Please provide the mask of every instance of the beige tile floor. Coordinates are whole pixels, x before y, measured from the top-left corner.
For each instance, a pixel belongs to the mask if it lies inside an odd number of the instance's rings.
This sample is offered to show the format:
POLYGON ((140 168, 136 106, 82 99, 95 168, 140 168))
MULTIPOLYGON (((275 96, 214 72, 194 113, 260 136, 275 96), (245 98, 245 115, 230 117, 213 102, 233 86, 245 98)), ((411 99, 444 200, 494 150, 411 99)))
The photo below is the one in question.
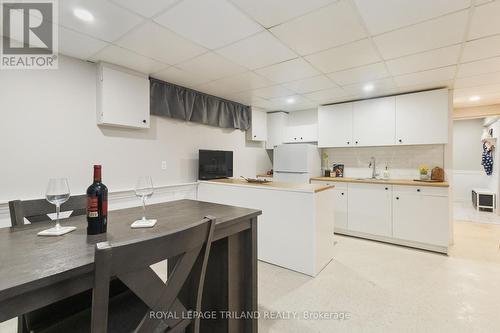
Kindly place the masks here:
MULTIPOLYGON (((345 320, 263 319, 259 320, 259 333, 288 332, 306 333, 313 332, 426 332, 500 332, 500 225, 456 221, 454 229, 455 243, 448 256, 376 242, 342 236, 335 236, 337 243, 334 260, 314 279, 301 274, 264 263, 259 263, 259 308, 262 315, 296 312, 298 316, 305 314, 344 312, 351 317, 345 320)), ((16 332, 15 320, 0 324, 0 333, 16 332)))
POLYGON ((426 332, 500 332, 500 225, 456 221, 455 226, 455 243, 448 256, 381 243, 342 236, 336 236, 335 258, 315 279, 264 263, 259 264, 259 302, 261 311, 295 311, 299 314, 305 311, 349 312, 349 320, 259 320, 260 333, 283 332, 426 332))

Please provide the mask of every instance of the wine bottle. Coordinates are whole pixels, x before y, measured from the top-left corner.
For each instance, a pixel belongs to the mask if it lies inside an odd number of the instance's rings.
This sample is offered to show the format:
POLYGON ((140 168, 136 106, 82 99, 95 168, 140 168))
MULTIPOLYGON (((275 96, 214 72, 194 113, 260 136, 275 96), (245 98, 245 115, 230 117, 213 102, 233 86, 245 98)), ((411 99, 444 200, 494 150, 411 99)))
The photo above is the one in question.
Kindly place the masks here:
POLYGON ((94 180, 87 190, 87 223, 88 221, 87 234, 90 235, 105 233, 107 230, 108 200, 108 189, 102 182, 102 169, 101 165, 94 165, 94 180))

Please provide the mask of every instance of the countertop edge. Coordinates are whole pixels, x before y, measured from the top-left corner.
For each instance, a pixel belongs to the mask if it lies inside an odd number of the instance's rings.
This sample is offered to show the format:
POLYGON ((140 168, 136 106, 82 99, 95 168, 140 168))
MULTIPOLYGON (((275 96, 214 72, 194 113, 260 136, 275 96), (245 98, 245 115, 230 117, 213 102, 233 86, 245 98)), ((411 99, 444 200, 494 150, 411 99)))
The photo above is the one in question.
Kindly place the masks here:
POLYGON ((346 178, 324 177, 313 177, 309 180, 332 182, 356 183, 379 184, 395 185, 408 186, 421 186, 432 187, 449 188, 449 182, 422 182, 411 180, 396 179, 392 180, 382 180, 360 179, 346 178))

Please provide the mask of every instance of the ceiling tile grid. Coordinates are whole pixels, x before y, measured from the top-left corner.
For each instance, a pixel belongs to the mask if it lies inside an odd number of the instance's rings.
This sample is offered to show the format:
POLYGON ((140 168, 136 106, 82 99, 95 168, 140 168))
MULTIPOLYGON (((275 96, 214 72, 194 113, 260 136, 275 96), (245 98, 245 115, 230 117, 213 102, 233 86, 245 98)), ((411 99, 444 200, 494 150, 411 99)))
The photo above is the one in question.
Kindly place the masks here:
POLYGON ((60 53, 85 60, 110 62, 171 82, 242 103, 258 106, 269 111, 283 109, 292 111, 322 104, 444 86, 454 89, 455 104, 460 106, 486 104, 500 99, 500 1, 478 0, 268 0, 67 0, 59 2, 60 53), (76 9, 88 11, 92 19, 87 22, 75 16, 76 9), (469 102, 471 96, 480 96, 479 100, 469 102))

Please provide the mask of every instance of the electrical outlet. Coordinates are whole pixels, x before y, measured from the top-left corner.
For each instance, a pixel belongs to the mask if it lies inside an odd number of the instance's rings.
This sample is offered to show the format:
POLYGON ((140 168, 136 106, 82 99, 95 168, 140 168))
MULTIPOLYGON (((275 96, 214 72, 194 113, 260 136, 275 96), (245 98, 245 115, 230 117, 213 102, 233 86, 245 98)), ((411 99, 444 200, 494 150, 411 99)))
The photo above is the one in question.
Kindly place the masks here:
POLYGON ((167 168, 167 161, 162 161, 161 164, 161 168, 162 170, 166 170, 167 168))

